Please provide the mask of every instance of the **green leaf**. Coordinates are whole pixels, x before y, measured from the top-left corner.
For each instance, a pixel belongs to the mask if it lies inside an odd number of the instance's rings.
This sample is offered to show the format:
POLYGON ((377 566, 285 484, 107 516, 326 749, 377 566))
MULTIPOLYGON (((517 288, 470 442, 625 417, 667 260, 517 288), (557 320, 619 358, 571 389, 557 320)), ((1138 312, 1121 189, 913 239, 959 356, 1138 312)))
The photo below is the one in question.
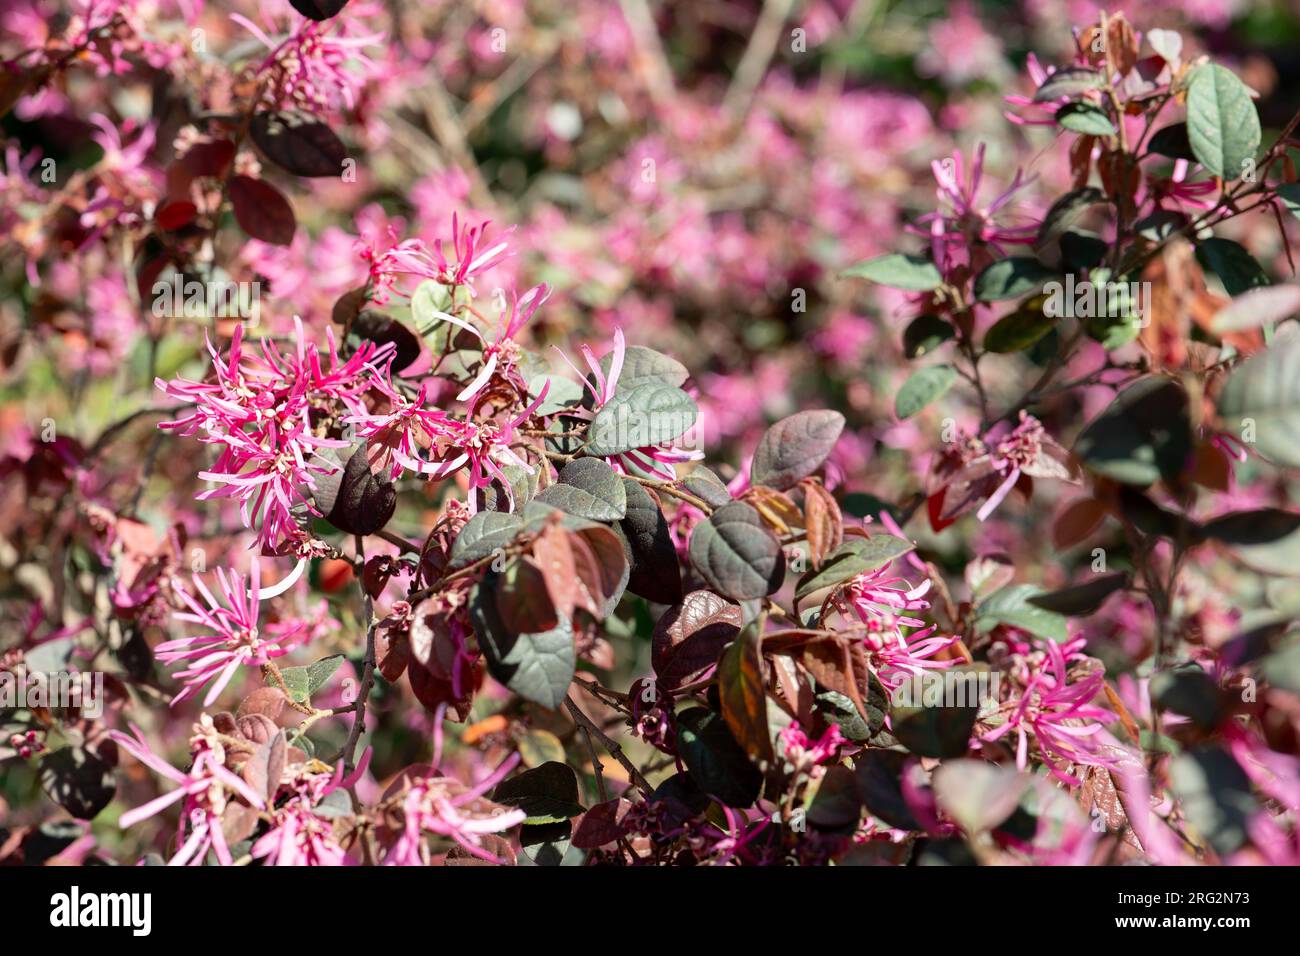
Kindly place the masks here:
POLYGON ((692 707, 677 715, 678 735, 677 744, 678 752, 697 785, 705 792, 731 807, 745 807, 751 805, 759 794, 762 783, 762 774, 750 761, 742 747, 737 743, 722 716, 704 707, 692 707))
POLYGON ((489 671, 494 678, 522 697, 549 709, 557 709, 565 698, 576 667, 573 629, 569 621, 561 619, 559 627, 539 633, 511 634, 501 620, 494 597, 498 575, 490 571, 475 588, 471 598, 471 615, 475 631, 489 671))
POLYGON ((810 410, 797 413, 777 422, 765 432, 756 449, 751 470, 751 483, 782 490, 793 487, 798 481, 816 471, 830 454, 844 427, 845 419, 840 412, 828 410, 810 410))
POLYGON ((1260 666, 1260 675, 1272 685, 1296 694, 1300 694, 1300 638, 1293 637, 1262 659, 1260 666))
POLYGON ((893 253, 881 256, 858 263, 841 273, 842 278, 864 278, 891 287, 911 291, 930 291, 942 284, 942 276, 932 261, 920 256, 893 253))
POLYGON ((1168 239, 1188 224, 1187 216, 1179 211, 1162 209, 1153 212, 1134 223, 1134 231, 1140 236, 1153 242, 1162 242, 1168 239))
POLYGON ((436 313, 448 311, 452 304, 450 289, 442 283, 434 279, 424 279, 411 294, 410 307, 412 321, 417 331, 433 346, 435 340, 441 341, 435 351, 442 352, 448 337, 461 329, 439 317, 436 313))
MULTIPOLYGON (((310 694, 308 668, 304 666, 280 668, 280 674, 290 698, 299 703, 307 703, 310 699, 310 694)), ((272 682, 272 686, 277 686, 272 682)))
MULTIPOLYGON (((640 346, 627 346, 623 364, 617 383, 617 391, 629 391, 643 384, 652 383, 665 384, 672 387, 681 387, 689 376, 688 370, 680 362, 655 350, 640 346)), ((608 376, 612 367, 613 355, 612 351, 602 357, 599 363, 603 374, 608 376)))
POLYGON ((1091 206, 1107 201, 1105 194, 1095 187, 1086 186, 1074 190, 1058 198, 1049 209, 1040 226, 1035 243, 1035 251, 1040 253, 1049 246, 1076 223, 1091 206))
POLYGON ((864 702, 868 712, 865 719, 850 698, 836 691, 824 690, 816 693, 817 708, 828 722, 838 724, 842 734, 849 739, 861 742, 870 740, 881 728, 888 710, 888 699, 875 675, 869 675, 869 700, 864 702))
POLYGON ((1090 90, 1103 88, 1106 83, 1104 74, 1097 70, 1083 67, 1071 67, 1055 70, 1036 91, 1033 99, 1035 103, 1044 103, 1064 97, 1071 97, 1090 90))
POLYGON ((598 411, 588 431, 586 451, 594 457, 607 457, 635 449, 664 443, 680 436, 694 426, 699 411, 694 401, 682 389, 652 379, 625 391, 621 386, 615 396, 598 411))
POLYGON ((833 765, 827 769, 825 774, 810 788, 811 794, 806 805, 806 822, 815 829, 837 832, 851 833, 860 820, 861 802, 855 782, 854 771, 844 765, 833 765))
POLYGON ((495 551, 511 543, 522 528, 523 521, 518 514, 486 511, 475 514, 461 530, 451 548, 448 567, 454 570, 467 566, 490 555, 495 551))
POLYGON ((1260 807, 1252 794, 1249 778, 1229 753, 1216 745, 1186 752, 1172 759, 1169 772, 1172 789, 1179 798, 1184 812, 1198 835, 1204 838, 1220 856, 1230 854, 1241 848, 1247 840, 1247 821, 1260 807))
POLYGON ((1258 113, 1247 88, 1238 77, 1225 67, 1215 64, 1205 64, 1195 70, 1187 85, 1187 124, 1189 144, 1196 159, 1210 172, 1227 180, 1237 179, 1245 171, 1247 162, 1254 159, 1261 140, 1261 129, 1258 113))
POLYGON ((932 351, 944 342, 955 337, 955 331, 949 323, 934 315, 924 314, 914 319, 907 327, 903 335, 903 348, 905 356, 910 359, 915 359, 932 351))
POLYGON ((564 408, 571 408, 581 403, 584 393, 583 386, 569 378, 544 374, 540 374, 528 378, 528 393, 531 400, 537 398, 543 387, 549 382, 546 396, 534 411, 537 416, 546 416, 554 414, 564 408))
POLYGON ((493 792, 491 799, 503 805, 524 810, 528 815, 524 825, 539 825, 561 823, 584 812, 578 795, 578 782, 574 770, 562 762, 548 761, 535 768, 523 772, 500 783, 493 792))
POLYGON ((1031 347, 1055 327, 1056 319, 1045 314, 1041 308, 1027 305, 1001 318, 986 332, 983 342, 983 347, 986 351, 996 353, 1010 353, 1022 351, 1031 347))
POLYGON ((535 825, 524 824, 520 826, 519 835, 520 845, 528 859, 538 866, 552 866, 581 865, 582 853, 571 853, 572 823, 567 820, 558 823, 535 825))
POLYGON ((950 365, 937 365, 921 369, 911 375, 897 393, 895 401, 895 414, 901 421, 913 416, 948 391, 957 379, 957 371, 950 365))
POLYGON ((1099 237, 1082 232, 1068 231, 1062 234, 1060 242, 1063 262, 1067 270, 1076 272, 1095 269, 1103 262, 1109 247, 1107 243, 1099 237))
POLYGON ((1091 470, 1125 484, 1146 486, 1161 478, 1173 479, 1180 475, 1191 457, 1192 444, 1187 395, 1180 385, 1170 379, 1154 375, 1141 378, 1121 392, 1113 402, 1085 428, 1076 441, 1074 451, 1091 470))
POLYGON ((859 574, 874 570, 913 550, 913 543, 889 534, 874 534, 867 538, 849 538, 826 558, 820 569, 807 572, 798 583, 795 596, 796 602, 818 590, 837 585, 859 574))
POLYGON ((648 600, 664 604, 673 604, 682 598, 681 573, 676 548, 666 519, 659 505, 651 494, 632 478, 623 478, 623 483, 627 505, 625 515, 617 527, 625 542, 630 571, 627 590, 648 600))
POLYGON ((1096 575, 1085 583, 1030 597, 1028 602, 1036 607, 1068 616, 1087 616, 1097 611, 1111 594, 1128 587, 1131 578, 1125 571, 1096 575))
POLYGON ((867 749, 855 763, 855 781, 862 801, 868 812, 890 827, 903 830, 917 830, 921 828, 902 792, 901 777, 906 763, 910 759, 907 754, 891 750, 867 749))
POLYGON ((627 505, 626 491, 621 479, 606 462, 598 458, 582 457, 568 463, 560 470, 558 483, 547 488, 537 495, 536 500, 559 507, 567 513, 595 521, 607 522, 621 520, 626 513, 627 505))
POLYGON ((977 607, 975 615, 975 632, 982 634, 1000 625, 1011 626, 1037 636, 1060 643, 1068 639, 1068 625, 1065 615, 1034 605, 1030 599, 1045 593, 1034 585, 1020 584, 1005 587, 997 591, 977 607))
POLYGON ((984 302, 999 301, 1021 297, 1031 292, 1042 292, 1045 283, 1056 277, 1057 273, 1032 257, 1018 256, 997 260, 982 270, 975 280, 974 293, 977 300, 984 302))
MULTIPOLYGON (((970 737, 979 709, 979 701, 966 701, 967 706, 948 706, 946 702, 939 706, 927 706, 923 695, 917 706, 901 706, 896 699, 891 709, 891 725, 897 741, 915 755, 942 758, 960 757, 968 751, 970 737)), ((987 665, 962 665, 933 673, 924 680, 941 681, 945 689, 968 674, 975 675, 988 670, 987 665)))
POLYGON ((1018 773, 1012 768, 995 765, 982 760, 960 759, 943 763, 933 774, 933 785, 936 799, 940 807, 961 826, 969 836, 994 829, 1008 819, 1017 808, 1021 798, 1032 782, 1032 776, 1018 773))
POLYGON ((766 526, 756 510, 745 502, 733 501, 719 509, 692 530, 689 549, 691 564, 711 589, 728 598, 738 601, 758 599, 775 592, 781 586, 785 571, 784 556, 777 538, 766 526))
POLYGON ((113 799, 116 793, 116 783, 111 765, 81 745, 72 745, 46 754, 40 759, 38 773, 41 787, 50 798, 75 818, 88 820, 98 815, 113 799))
POLYGON ((1116 128, 1102 109, 1088 102, 1075 102, 1066 104, 1056 111, 1055 118, 1057 124, 1067 130, 1077 133, 1096 136, 1108 136, 1116 134, 1116 128))
POLYGON ((343 654, 336 654, 318 660, 306 667, 307 685, 308 695, 314 694, 323 687, 344 662, 345 658, 343 654))
POLYGON ((1275 186, 1275 192, 1278 197, 1293 215, 1300 219, 1300 183, 1288 183, 1275 186))
POLYGON ((1243 246, 1233 240, 1213 237, 1197 243, 1196 256, 1201 265, 1219 278, 1229 296, 1235 297, 1251 289, 1269 285, 1269 277, 1258 263, 1243 246))
POLYGON ((1218 400, 1219 417, 1231 434, 1252 436, 1254 449, 1263 457, 1283 466, 1300 467, 1300 336, 1279 337, 1272 347, 1249 358, 1232 371, 1223 387, 1218 400))

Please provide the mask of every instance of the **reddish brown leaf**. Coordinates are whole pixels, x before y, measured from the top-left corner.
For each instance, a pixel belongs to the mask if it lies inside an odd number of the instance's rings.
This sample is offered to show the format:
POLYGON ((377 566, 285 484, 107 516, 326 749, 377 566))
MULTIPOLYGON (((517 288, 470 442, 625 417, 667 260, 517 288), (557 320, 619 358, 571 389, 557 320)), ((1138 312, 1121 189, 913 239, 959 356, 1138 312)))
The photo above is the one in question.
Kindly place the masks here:
POLYGON ((251 237, 275 245, 287 246, 292 242, 296 227, 296 220, 290 203, 276 188, 265 181, 242 175, 232 177, 229 186, 229 195, 236 220, 245 233, 251 237))
POLYGON ((266 686, 253 691, 240 703, 236 716, 240 718, 254 714, 260 714, 272 720, 277 720, 283 712, 287 699, 282 691, 277 687, 266 686))
POLYGON ((670 689, 689 683, 696 679, 716 663, 725 645, 734 639, 743 624, 742 612, 738 606, 707 590, 699 590, 687 594, 681 602, 668 609, 657 622, 652 639, 652 665, 660 682, 670 689))
POLYGON ((197 214, 197 208, 194 203, 188 200, 173 200, 162 205, 155 212, 155 220, 161 229, 168 231, 174 231, 188 224, 194 220, 197 214))
POLYGON ((737 741, 752 759, 762 762, 772 757, 772 743, 768 730, 766 684, 760 647, 761 637, 756 627, 742 632, 724 653, 718 665, 718 685, 722 714, 737 741))
POLYGON ((386 630, 376 633, 376 643, 377 667, 384 679, 390 683, 396 682, 408 665, 410 657, 410 641, 407 633, 403 631, 386 630))
POLYGON ((605 605, 615 593, 626 569, 626 558, 621 541, 614 532, 602 525, 575 532, 569 532, 575 570, 575 606, 587 609, 594 617, 604 618, 605 605))
POLYGON ((522 556, 515 559, 498 578, 495 593, 496 605, 502 623, 512 634, 527 634, 545 632, 559 626, 560 621, 557 609, 548 592, 548 586, 541 570, 532 558, 522 556))
POLYGON ((620 797, 591 807, 582 817, 574 829, 571 842, 578 849, 594 849, 615 841, 624 835, 622 821, 627 812, 633 806, 631 802, 620 797))
POLYGON ((1055 520, 1052 530, 1053 546, 1059 550, 1069 548, 1083 541, 1099 527, 1108 512, 1105 505, 1094 498, 1089 497, 1072 501, 1055 520))
POLYGON ((805 524, 811 562, 814 569, 819 569, 825 556, 836 549, 843 542, 843 518, 838 502, 820 482, 806 481, 802 484, 805 494, 805 524))
POLYGON ((533 555, 544 579, 545 585, 555 609, 566 619, 572 619, 577 593, 576 571, 570 534, 558 525, 548 525, 533 543, 533 555))
POLYGON ((801 647, 800 661, 820 686, 840 694, 850 699, 865 720, 867 714, 848 642, 834 636, 828 636, 810 640, 801 647))

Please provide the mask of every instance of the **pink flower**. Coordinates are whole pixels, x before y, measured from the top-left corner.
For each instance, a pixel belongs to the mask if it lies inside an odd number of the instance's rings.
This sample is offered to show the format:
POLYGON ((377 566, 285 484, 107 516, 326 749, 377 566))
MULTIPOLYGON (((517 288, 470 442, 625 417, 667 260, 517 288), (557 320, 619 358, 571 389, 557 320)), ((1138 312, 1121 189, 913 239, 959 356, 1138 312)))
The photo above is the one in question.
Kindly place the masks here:
POLYGON ((208 850, 212 849, 221 865, 231 865, 233 860, 222 830, 222 816, 231 800, 241 799, 260 810, 265 801, 243 780, 225 767, 225 751, 210 716, 204 714, 194 726, 195 734, 191 739, 192 763, 187 772, 180 772, 151 751, 138 727, 131 725, 132 737, 117 731, 110 732, 110 738, 120 747, 157 773, 178 784, 178 788, 122 815, 118 826, 126 829, 177 802, 182 802, 182 812, 177 831, 178 850, 168 862, 170 866, 201 865, 208 850))
POLYGON ((780 736, 785 759, 796 768, 805 772, 834 760, 839 749, 848 742, 840 732, 838 724, 832 723, 816 742, 812 741, 797 723, 792 723, 781 731, 780 736))
POLYGON ((1006 255, 1003 244, 1031 244, 1037 235, 1038 225, 1034 222, 1017 225, 1001 225, 996 218, 1009 209, 1016 194, 1032 182, 1034 177, 1025 178, 1022 170, 1017 169, 1012 183, 990 202, 980 204, 978 196, 983 177, 985 146, 982 142, 977 149, 974 162, 967 176, 961 151, 955 151, 951 158, 931 163, 938 186, 937 193, 939 209, 918 219, 911 231, 927 236, 931 243, 934 261, 944 273, 958 263, 954 254, 962 250, 970 251, 979 246, 987 246, 998 255, 1006 255))
POLYGON ((343 762, 338 764, 333 775, 299 771, 290 783, 294 792, 271 811, 272 827, 252 844, 250 855, 255 859, 262 859, 267 865, 284 866, 351 866, 357 863, 335 840, 332 818, 321 815, 315 809, 327 796, 338 789, 351 787, 365 772, 372 752, 367 748, 358 767, 345 780, 343 762))
POLYGON ((274 551, 285 537, 302 539, 296 507, 317 515, 310 496, 316 476, 338 472, 339 464, 318 454, 325 449, 349 447, 350 442, 318 436, 312 415, 336 403, 355 411, 364 409, 359 396, 366 386, 364 374, 374 362, 392 353, 392 346, 367 343, 345 362, 340 362, 331 330, 328 334, 330 365, 324 368, 315 349, 307 347, 301 322, 295 317, 297 350, 286 357, 270 342, 263 339, 260 357, 243 355, 243 325, 237 326, 225 361, 209 341, 216 381, 156 380, 156 386, 170 397, 198 406, 192 414, 158 426, 223 448, 212 468, 198 473, 198 477, 222 486, 196 495, 200 501, 216 497, 238 497, 245 527, 254 527, 254 511, 260 518, 259 542, 274 551))
POLYGON ((865 572, 852 579, 836 599, 840 606, 852 609, 867 629, 863 639, 874 671, 886 689, 891 692, 903 683, 907 675, 916 675, 927 669, 940 669, 952 666, 953 661, 936 661, 929 659, 956 642, 953 636, 933 636, 938 628, 913 615, 928 610, 931 606, 925 596, 933 585, 929 579, 914 587, 904 577, 892 573, 890 564, 872 571, 865 572))
POLYGON ((174 615, 178 620, 206 627, 207 633, 163 642, 155 650, 157 658, 167 664, 183 662, 187 665, 172 675, 186 685, 171 701, 174 705, 213 681, 204 700, 205 708, 213 704, 241 666, 260 665, 285 654, 310 632, 305 628, 291 629, 283 640, 267 639, 258 629, 260 597, 260 562, 254 559, 247 590, 242 575, 219 568, 216 572, 225 602, 219 602, 199 577, 193 576, 194 585, 207 603, 205 608, 185 588, 177 587, 177 592, 191 611, 174 615))
POLYGON ((378 74, 378 66, 360 50, 380 44, 384 38, 382 33, 356 37, 345 36, 347 18, 336 18, 321 22, 302 18, 302 23, 281 42, 273 41, 259 26, 237 12, 229 17, 250 32, 271 51, 255 71, 260 75, 273 71, 270 78, 275 83, 267 96, 276 108, 297 107, 313 112, 344 106, 351 110, 356 107, 359 88, 366 79, 378 74))
POLYGON ((471 510, 475 503, 474 491, 499 480, 513 504, 513 493, 500 464, 513 465, 531 473, 534 467, 513 450, 516 430, 532 416, 550 390, 548 380, 535 399, 519 413, 502 420, 472 421, 477 395, 471 404, 467 420, 456 419, 441 410, 425 408, 429 383, 423 383, 414 399, 405 398, 384 375, 376 375, 376 387, 390 399, 390 410, 380 414, 356 414, 344 419, 356 426, 357 433, 379 448, 372 457, 395 478, 405 469, 432 479, 446 479, 463 468, 467 470, 471 510), (426 460, 420 452, 428 448, 434 457, 426 460))
POLYGON ((1103 723, 1115 716, 1103 708, 1091 706, 1090 702, 1102 691, 1104 673, 1094 672, 1073 684, 1068 683, 1068 664, 1062 647, 1054 641, 1047 641, 1046 646, 1048 668, 1033 672, 1019 698, 1003 704, 1003 710, 1010 710, 1005 723, 982 737, 984 741, 993 742, 1013 731, 1018 734, 1017 765, 1022 771, 1028 766, 1028 740, 1031 733, 1037 741, 1043 761, 1053 776, 1072 786, 1080 785, 1080 781, 1066 773, 1054 760, 1112 768, 1117 766, 1116 754, 1104 750, 1091 739, 1105 730, 1103 723))
MULTIPOLYGON (((427 866, 432 858, 425 834, 449 839, 474 856, 497 865, 503 862, 482 847, 482 837, 487 834, 500 833, 523 822, 528 816, 522 809, 504 810, 495 806, 485 812, 483 797, 502 781, 521 759, 516 751, 480 783, 468 788, 453 778, 437 775, 436 770, 421 778, 409 781, 401 804, 403 820, 402 830, 382 861, 385 866, 427 866)), ((447 708, 445 704, 439 706, 434 718, 434 750, 432 767, 438 768, 442 754, 442 720, 447 708)))
POLYGON ((477 226, 461 226, 457 215, 453 213, 452 230, 452 259, 445 254, 442 240, 437 240, 432 251, 422 240, 414 238, 398 241, 396 230, 389 225, 383 237, 357 239, 356 249, 368 266, 373 300, 379 305, 385 304, 393 294, 410 296, 397 287, 400 279, 432 279, 448 286, 467 286, 472 297, 475 293, 471 279, 500 264, 510 254, 507 242, 499 241, 484 249, 489 221, 477 226))
MULTIPOLYGON (((703 451, 680 448, 668 441, 654 445, 642 447, 611 456, 606 459, 615 470, 622 473, 645 474, 661 480, 671 481, 676 478, 675 464, 703 459, 703 451)), ((614 348, 608 376, 605 374, 590 347, 584 344, 580 349, 590 372, 590 377, 586 376, 562 351, 556 348, 561 357, 580 378, 595 400, 592 411, 583 410, 573 416, 582 419, 594 419, 595 413, 614 398, 626 355, 626 346, 622 329, 615 329, 614 348)))
MULTIPOLYGON (((1056 126, 1055 112, 1070 99, 1066 95, 1047 102, 1035 102, 1033 95, 1025 96, 1016 94, 1004 96, 1004 101, 1015 107, 1039 114, 1036 118, 1029 118, 1010 111, 1004 113, 1005 117, 1014 125, 1029 125, 1056 126)), ((1055 67, 1044 68, 1032 52, 1028 54, 1026 66, 1035 93, 1052 74, 1056 72, 1055 67)))

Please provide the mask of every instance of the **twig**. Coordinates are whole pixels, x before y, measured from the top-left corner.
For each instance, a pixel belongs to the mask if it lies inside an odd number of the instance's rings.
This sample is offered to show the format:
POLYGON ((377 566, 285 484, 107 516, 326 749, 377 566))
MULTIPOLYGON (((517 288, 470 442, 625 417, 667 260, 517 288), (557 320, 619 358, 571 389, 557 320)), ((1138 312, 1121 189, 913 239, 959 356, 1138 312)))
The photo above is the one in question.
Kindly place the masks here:
POLYGON ((637 53, 638 64, 641 68, 648 93, 657 107, 666 108, 674 98, 675 88, 672 72, 663 49, 655 23, 646 0, 620 0, 620 6, 629 27, 637 53))
POLYGON ((777 46, 781 29, 793 6, 793 0, 765 0, 761 13, 723 101, 723 109, 734 117, 741 118, 747 113, 754 94, 766 73, 777 46))
POLYGON ((363 609, 367 630, 361 684, 355 704, 355 718, 340 756, 344 760, 346 770, 350 772, 354 767, 355 750, 364 727, 368 697, 374 685, 375 656, 375 625, 372 600, 362 580, 361 570, 365 561, 364 540, 362 536, 356 535, 357 555, 354 564, 355 571, 362 598, 363 609))
POLYGON ((653 789, 635 765, 626 755, 620 745, 608 737, 574 702, 571 696, 566 696, 565 705, 566 709, 576 722, 586 731, 598 739, 606 750, 624 767, 633 783, 648 796, 653 793, 653 789))

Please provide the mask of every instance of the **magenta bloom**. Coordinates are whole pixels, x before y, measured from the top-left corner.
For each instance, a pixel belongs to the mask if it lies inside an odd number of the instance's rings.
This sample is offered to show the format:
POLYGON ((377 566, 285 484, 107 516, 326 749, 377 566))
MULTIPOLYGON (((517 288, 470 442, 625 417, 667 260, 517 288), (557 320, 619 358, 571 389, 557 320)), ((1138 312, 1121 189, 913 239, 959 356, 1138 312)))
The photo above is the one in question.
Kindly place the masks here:
POLYGON ((500 480, 513 507, 513 493, 500 464, 514 465, 532 473, 534 467, 512 449, 517 429, 531 417, 549 392, 549 380, 529 406, 510 418, 484 421, 472 421, 477 395, 470 406, 468 420, 452 418, 440 409, 425 408, 429 382, 423 383, 415 399, 408 399, 384 376, 376 375, 376 387, 389 398, 391 409, 383 414, 355 414, 344 420, 356 426, 357 434, 382 450, 375 452, 375 460, 395 478, 406 470, 434 479, 448 478, 463 468, 467 470, 471 512, 475 506, 474 491, 500 480), (422 453, 426 448, 432 457, 426 459, 422 453))
POLYGON ((426 834, 450 839, 475 857, 497 864, 503 863, 482 847, 482 835, 502 832, 523 822, 527 815, 521 808, 486 814, 476 812, 472 804, 494 788, 517 764, 520 756, 516 752, 479 784, 468 788, 451 778, 431 775, 413 782, 402 801, 403 830, 382 861, 385 866, 427 866, 431 859, 426 834))
POLYGON ((183 588, 176 587, 177 593, 191 610, 174 615, 179 620, 199 625, 207 629, 205 633, 160 643, 155 650, 157 658, 167 664, 182 662, 187 665, 172 675, 186 685, 171 701, 174 705, 212 682, 204 701, 205 708, 213 704, 241 666, 258 666, 283 655, 310 632, 305 628, 291 629, 283 640, 268 639, 259 632, 260 577, 259 562, 254 559, 247 590, 242 575, 218 568, 216 572, 225 602, 219 602, 196 574, 193 578, 194 586, 208 603, 206 608, 183 588))
POLYGON ((332 775, 302 771, 292 780, 293 794, 271 811, 273 826, 253 843, 249 854, 255 859, 262 859, 266 865, 285 866, 351 866, 357 863, 335 840, 332 819, 319 815, 313 808, 334 790, 351 787, 365 772, 372 752, 367 748, 358 767, 344 780, 342 761, 332 775))
MULTIPOLYGON (((680 448, 669 442, 627 451, 607 458, 608 463, 618 472, 648 475, 657 479, 671 481, 676 479, 675 464, 703 459, 703 451, 680 448)), ((605 374, 590 347, 584 344, 580 350, 591 373, 588 378, 557 346, 556 350, 579 377, 594 399, 594 410, 577 413, 573 417, 589 419, 614 397, 626 356, 626 343, 621 329, 615 329, 614 348, 608 376, 605 374)))
POLYGON ((1049 640, 1046 644, 1048 668, 1033 673, 1019 698, 1003 705, 1003 709, 1010 709, 1006 723, 983 736, 983 740, 994 742, 1014 730, 1018 734, 1017 765, 1022 771, 1028 766, 1028 738, 1031 733, 1038 742, 1043 761, 1053 776, 1076 787, 1080 781, 1066 773, 1053 759, 1111 769, 1117 766, 1115 754, 1104 751, 1092 742, 1092 738, 1105 730, 1103 722, 1113 720, 1114 714, 1090 703, 1102 690, 1103 674, 1099 672, 1090 674, 1074 684, 1067 683, 1068 664, 1061 646, 1049 640))
POLYGON ((365 80, 377 74, 378 66, 360 50, 382 43, 383 33, 357 37, 346 36, 337 31, 346 30, 346 17, 319 22, 303 18, 299 27, 278 43, 246 17, 236 13, 229 18, 240 24, 271 51, 257 69, 259 75, 275 69, 271 99, 278 108, 295 107, 316 111, 345 106, 350 110, 356 107, 358 90, 365 80))
POLYGON ((840 733, 838 724, 831 723, 826 730, 816 742, 812 741, 797 723, 792 723, 781 731, 780 736, 784 758, 796 768, 806 771, 834 760, 840 748, 849 741, 840 733))
POLYGON ((930 660, 933 656, 956 642, 954 636, 933 636, 938 628, 913 615, 927 611, 932 606, 925 596, 933 585, 929 579, 914 587, 904 577, 892 573, 890 564, 872 571, 863 572, 846 585, 838 601, 852 609, 868 630, 863 639, 876 675, 887 690, 891 692, 903 683, 907 675, 919 674, 926 669, 943 669, 955 662, 930 660))
POLYGON ((491 222, 485 222, 478 226, 461 226, 457 213, 453 214, 451 259, 445 254, 442 240, 436 240, 433 251, 422 241, 415 238, 397 241, 397 232, 390 226, 383 238, 359 239, 355 247, 368 265, 373 300, 378 304, 385 304, 393 294, 410 296, 397 285, 401 279, 432 279, 449 286, 465 286, 474 294, 472 278, 498 265, 510 254, 507 242, 501 241, 486 247, 486 234, 491 222))
POLYGON ((324 367, 315 348, 307 346, 301 322, 296 317, 297 349, 286 357, 270 341, 263 340, 260 354, 244 355, 242 325, 237 326, 224 361, 209 341, 207 347, 213 361, 214 381, 156 380, 156 386, 168 396, 197 406, 191 414, 159 426, 223 448, 211 469, 199 472, 199 477, 221 486, 201 493, 196 498, 236 497, 241 503, 241 517, 248 528, 260 523, 259 543, 275 551, 284 537, 302 539, 295 508, 316 514, 310 493, 315 487, 315 477, 339 471, 339 464, 318 454, 324 449, 349 447, 350 442, 317 436, 312 418, 313 411, 336 402, 351 410, 365 410, 359 396, 367 385, 366 371, 393 349, 367 343, 343 363, 339 358, 332 332, 327 333, 330 364, 324 367))
POLYGON ((956 150, 951 158, 931 164, 938 185, 937 194, 939 209, 918 219, 912 230, 928 237, 931 243, 934 261, 944 273, 958 262, 955 253, 985 245, 999 255, 1006 255, 1004 244, 1024 245, 1034 242, 1039 226, 1032 221, 1018 226, 1000 223, 998 217, 1008 212, 1017 194, 1034 180, 1026 177, 1018 168, 1011 184, 990 202, 980 203, 978 196, 983 179, 985 146, 982 142, 977 149, 974 161, 968 174, 961 152, 956 150))
POLYGON ((120 747, 157 773, 178 784, 178 788, 122 815, 118 826, 126 829, 177 802, 182 801, 182 812, 177 831, 178 850, 168 862, 170 866, 201 865, 208 850, 212 849, 221 865, 231 865, 233 860, 222 830, 221 818, 230 800, 241 799, 260 810, 265 802, 246 782, 225 767, 225 754, 210 717, 205 714, 195 726, 195 735, 191 740, 192 763, 187 773, 177 770, 150 750, 139 728, 131 724, 132 737, 115 730, 109 736, 120 747))

